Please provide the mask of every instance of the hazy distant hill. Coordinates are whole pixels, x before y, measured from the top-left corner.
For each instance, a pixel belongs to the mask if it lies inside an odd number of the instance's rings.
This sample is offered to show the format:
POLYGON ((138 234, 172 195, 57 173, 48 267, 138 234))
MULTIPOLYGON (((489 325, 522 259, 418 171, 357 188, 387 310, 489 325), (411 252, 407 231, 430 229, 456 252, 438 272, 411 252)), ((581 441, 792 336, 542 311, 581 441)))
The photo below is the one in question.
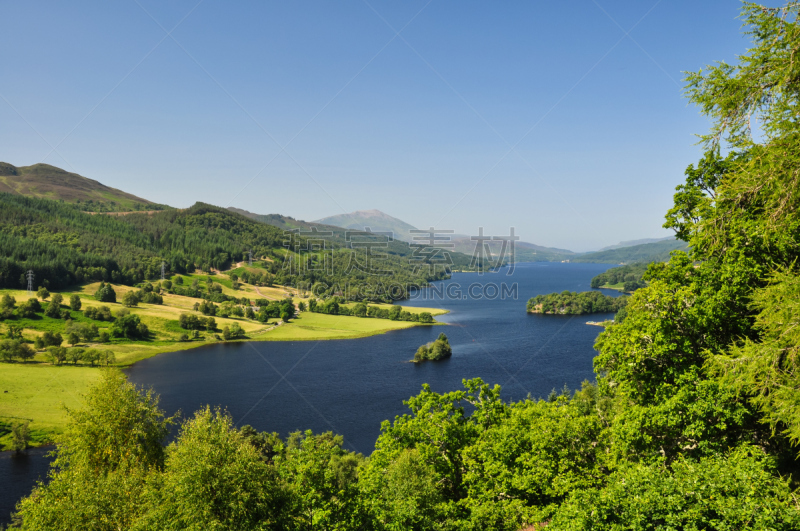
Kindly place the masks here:
POLYGON ((656 243, 675 239, 674 236, 669 236, 662 238, 650 238, 635 240, 627 241, 623 241, 615 245, 609 246, 599 249, 598 252, 622 248, 629 247, 651 243, 656 243))
POLYGON ((669 259, 669 253, 674 250, 684 250, 688 249, 688 243, 678 240, 671 239, 657 242, 583 254, 570 259, 572 262, 585 262, 627 264, 637 262, 665 261, 669 259))
POLYGON ((32 197, 62 201, 80 204, 83 210, 100 212, 112 211, 162 210, 164 206, 105 185, 99 182, 47 164, 36 164, 29 166, 16 167, 8 163, 0 162, 0 191, 32 197))
POLYGON ((347 229, 362 230, 368 227, 374 232, 392 232, 395 239, 413 243, 413 236, 409 231, 416 228, 408 223, 377 210, 373 209, 332 216, 317 220, 313 223, 331 225, 347 229))
MULTIPOLYGON (((577 255, 575 252, 568 250, 541 246, 527 242, 515 241, 514 258, 515 262, 530 262, 559 261, 572 258, 577 255)), ((453 241, 456 251, 471 255, 475 252, 477 242, 467 237, 455 237, 453 241)), ((502 251, 502 241, 493 240, 484 243, 488 246, 488 251, 495 258, 499 256, 502 251)), ((505 259, 510 259, 508 246, 505 252, 507 253, 505 259)))
MULTIPOLYGON (((230 211, 240 214, 253 220, 268 224, 284 230, 299 229, 303 231, 309 231, 314 228, 322 232, 329 232, 333 234, 324 238, 335 247, 351 247, 353 241, 348 238, 348 231, 364 231, 363 227, 357 228, 350 227, 346 228, 315 222, 308 222, 277 214, 261 215, 233 207, 227 207, 230 211)), ((375 248, 376 252, 391 255, 410 258, 415 250, 407 242, 396 238, 391 242, 387 243, 385 248, 375 248)), ((450 253, 454 269, 467 269, 470 265, 472 253, 471 248, 468 253, 463 254, 457 250, 450 253)), ((364 242, 364 235, 358 235, 354 241, 358 242, 364 242)), ((386 242, 385 238, 381 236, 376 236, 373 241, 386 242)), ((375 233, 380 230, 367 224, 375 233)))

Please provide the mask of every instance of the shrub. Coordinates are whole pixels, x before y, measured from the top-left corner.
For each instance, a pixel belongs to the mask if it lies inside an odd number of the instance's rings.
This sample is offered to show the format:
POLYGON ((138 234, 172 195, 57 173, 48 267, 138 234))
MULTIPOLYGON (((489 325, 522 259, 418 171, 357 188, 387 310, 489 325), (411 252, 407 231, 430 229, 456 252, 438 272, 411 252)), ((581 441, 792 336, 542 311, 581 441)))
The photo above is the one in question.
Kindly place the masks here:
POLYGON ((107 302, 116 303, 116 293, 113 289, 111 285, 101 282, 100 285, 94 295, 97 300, 101 302, 107 302))
POLYGON ((124 294, 122 301, 122 304, 126 307, 134 307, 138 305, 139 299, 136 293, 132 291, 129 291, 124 294))
POLYGON ((104 305, 97 307, 90 307, 85 310, 84 313, 85 316, 91 319, 101 321, 113 321, 113 316, 109 307, 104 305))
POLYGON ((7 339, 0 342, 0 357, 3 361, 10 362, 17 358, 26 361, 33 358, 35 352, 30 346, 19 339, 7 339))
POLYGON ((67 350, 65 347, 57 346, 51 346, 46 349, 45 355, 46 359, 51 363, 55 365, 60 365, 66 360, 67 354, 67 350))
POLYGON ((435 342, 420 346, 415 354, 414 361, 418 362, 430 360, 431 361, 436 361, 448 358, 452 355, 452 350, 447 337, 445 334, 441 333, 435 342))

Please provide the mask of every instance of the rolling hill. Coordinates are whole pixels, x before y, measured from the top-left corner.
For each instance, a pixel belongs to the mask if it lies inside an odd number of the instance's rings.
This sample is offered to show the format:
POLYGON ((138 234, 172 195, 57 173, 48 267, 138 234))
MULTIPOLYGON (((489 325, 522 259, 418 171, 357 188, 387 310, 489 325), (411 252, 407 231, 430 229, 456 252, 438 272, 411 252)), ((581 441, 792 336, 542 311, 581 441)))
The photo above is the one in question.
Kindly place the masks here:
POLYGON ((9 193, 44 199, 61 200, 65 202, 79 204, 83 210, 93 212, 111 212, 157 210, 162 210, 166 207, 114 188, 109 187, 95 180, 46 164, 39 164, 17 167, 8 163, 0 162, 0 192, 9 193))
POLYGON ((569 259, 574 262, 583 262, 628 264, 639 262, 668 261, 670 252, 674 250, 688 250, 688 245, 686 242, 673 239, 656 242, 582 254, 569 259))
MULTIPOLYGON (((333 247, 352 248, 352 238, 348 239, 347 231, 363 231, 363 228, 346 228, 314 222, 309 222, 278 214, 261 215, 233 207, 228 207, 229 210, 253 220, 285 230, 300 229, 301 233, 315 229, 319 231, 333 233, 325 238, 333 247)), ((374 251, 398 257, 402 257, 409 261, 414 255, 415 250, 407 241, 396 239, 387 243, 385 237, 376 235, 372 240, 378 242, 386 242, 386 248, 376 248, 374 251)), ((449 252, 453 268, 460 270, 470 269, 473 245, 464 252, 457 248, 449 252)), ((362 243, 366 241, 364 235, 360 235, 355 239, 362 243)), ((381 232, 376 229, 370 227, 373 232, 381 232)))
MULTIPOLYGON (((575 252, 563 249, 545 247, 527 242, 517 241, 515 244, 514 261, 519 262, 535 262, 558 261, 569 259, 577 255, 575 252)), ((455 250, 467 254, 472 255, 475 250, 477 242, 470 239, 470 237, 457 236, 452 240, 455 245, 455 250)), ((485 243, 488 247, 487 251, 495 258, 499 256, 502 251, 502 241, 490 241, 485 243)), ((506 253, 509 252, 507 248, 506 253)))
POLYGON ((627 241, 623 241, 617 244, 601 248, 598 252, 640 245, 651 243, 656 243, 675 239, 674 236, 670 236, 662 238, 649 238, 627 241))
MULTIPOLYGON (((325 224, 350 229, 362 230, 367 227, 374 231, 390 231, 394 233, 396 239, 411 243, 417 243, 421 240, 414 240, 415 235, 410 232, 415 227, 401 220, 388 215, 378 210, 366 210, 319 219, 311 224, 325 224)), ((517 241, 515 245, 515 260, 519 262, 524 261, 559 261, 573 257, 577 254, 569 250, 545 247, 527 242, 517 241)), ((472 257, 476 247, 476 242, 466 235, 452 233, 450 243, 454 244, 453 251, 472 257)), ((496 257, 501 253, 502 241, 488 241, 486 253, 496 257)), ((416 235, 418 238, 425 235, 416 235)), ((287 218, 296 223, 292 218, 287 218)))

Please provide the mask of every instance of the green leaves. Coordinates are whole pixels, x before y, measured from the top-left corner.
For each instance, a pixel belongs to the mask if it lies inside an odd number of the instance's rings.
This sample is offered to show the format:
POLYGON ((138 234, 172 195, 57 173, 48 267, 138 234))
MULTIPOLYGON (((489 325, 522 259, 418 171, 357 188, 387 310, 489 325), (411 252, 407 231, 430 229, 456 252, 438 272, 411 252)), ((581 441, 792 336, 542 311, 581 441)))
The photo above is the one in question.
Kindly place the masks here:
POLYGON ((85 397, 86 408, 77 411, 69 410, 70 423, 59 443, 49 482, 39 484, 33 494, 20 503, 19 512, 27 529, 62 529, 115 530, 129 527, 142 510, 139 498, 148 476, 162 467, 164 463, 163 440, 173 419, 164 417, 152 392, 142 392, 126 382, 123 374, 116 370, 105 370, 100 382, 85 397))
POLYGON ((736 148, 747 147, 754 142, 754 129, 759 125, 769 141, 796 129, 796 119, 798 111, 798 83, 800 79, 800 66, 797 61, 800 48, 800 26, 797 22, 800 5, 790 1, 783 8, 768 8, 752 3, 744 3, 742 17, 754 44, 744 55, 739 56, 739 65, 729 65, 723 62, 700 71, 687 73, 686 94, 689 100, 699 106, 702 112, 713 119, 711 131, 700 138, 708 146, 716 146, 725 141, 736 148))
POLYGON ((696 461, 682 459, 667 468, 660 464, 626 466, 610 476, 607 487, 596 490, 578 490, 556 514, 548 526, 547 530, 604 530, 701 529, 727 530, 750 529, 792 530, 800 527, 800 513, 787 481, 777 477, 773 461, 757 449, 742 448, 727 455, 710 457, 696 461))
POLYGON ((234 428, 230 416, 207 407, 197 412, 183 427, 177 441, 169 447, 163 472, 152 475, 143 494, 147 502, 142 516, 132 528, 142 530, 199 529, 209 530, 238 529, 242 530, 279 529, 282 506, 285 502, 282 489, 278 487, 274 471, 262 460, 259 452, 234 428))
POLYGON ((759 340, 746 340, 741 345, 732 345, 729 355, 718 355, 709 361, 709 367, 717 374, 722 375, 722 381, 737 391, 746 394, 754 405, 760 409, 773 430, 781 430, 795 443, 800 442, 800 361, 800 277, 792 270, 785 269, 771 276, 769 285, 753 294, 753 307, 759 311, 756 320, 756 328, 762 333, 759 340))

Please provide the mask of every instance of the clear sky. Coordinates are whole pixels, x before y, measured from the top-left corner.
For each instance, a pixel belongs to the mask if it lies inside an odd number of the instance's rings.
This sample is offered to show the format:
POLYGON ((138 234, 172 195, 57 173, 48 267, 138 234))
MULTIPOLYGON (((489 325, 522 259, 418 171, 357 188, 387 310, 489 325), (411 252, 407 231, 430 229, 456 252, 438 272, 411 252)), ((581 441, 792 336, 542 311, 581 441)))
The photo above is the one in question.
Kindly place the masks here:
POLYGON ((183 208, 199 201, 309 220, 374 207, 417 226, 454 229, 460 233, 506 234, 512 225, 525 241, 582 251, 633 239, 670 235, 660 225, 685 168, 701 156, 693 134, 705 132, 708 123, 682 96, 682 73, 722 59, 732 63, 747 47, 735 1, 618 0, 498 2, 448 1, 237 2, 136 0, 113 2, 0 2, 3 36, 0 48, 0 160, 19 165, 47 162, 157 202, 183 208))

